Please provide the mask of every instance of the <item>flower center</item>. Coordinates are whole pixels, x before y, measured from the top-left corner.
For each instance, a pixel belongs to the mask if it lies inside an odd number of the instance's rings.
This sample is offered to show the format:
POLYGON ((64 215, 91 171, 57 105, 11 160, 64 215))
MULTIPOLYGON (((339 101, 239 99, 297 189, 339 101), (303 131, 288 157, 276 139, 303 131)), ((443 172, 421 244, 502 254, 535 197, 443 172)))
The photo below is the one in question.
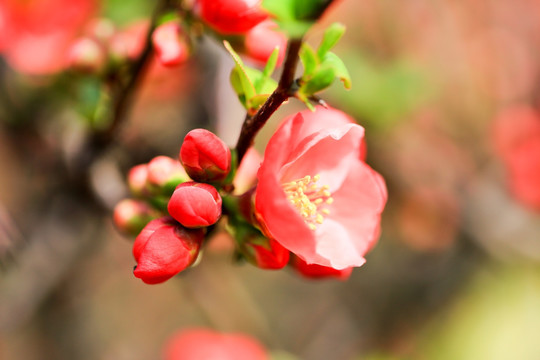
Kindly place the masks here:
POLYGON ((305 222, 311 230, 316 230, 318 224, 322 224, 324 220, 324 216, 329 214, 330 212, 326 205, 332 204, 334 200, 331 196, 328 185, 319 186, 316 182, 320 179, 320 175, 316 175, 312 177, 308 175, 300 179, 283 184, 282 187, 287 195, 288 200, 293 204, 303 218, 305 222))

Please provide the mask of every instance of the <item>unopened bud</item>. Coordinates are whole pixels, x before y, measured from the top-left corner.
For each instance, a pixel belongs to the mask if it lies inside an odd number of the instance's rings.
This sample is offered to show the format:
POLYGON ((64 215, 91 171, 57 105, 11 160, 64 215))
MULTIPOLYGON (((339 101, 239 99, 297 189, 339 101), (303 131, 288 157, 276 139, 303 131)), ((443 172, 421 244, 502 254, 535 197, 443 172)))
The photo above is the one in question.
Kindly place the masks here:
POLYGON ((315 264, 308 264, 303 260, 295 256, 291 262, 292 267, 300 274, 307 278, 315 279, 334 278, 340 280, 347 280, 350 276, 352 272, 353 268, 352 267, 346 268, 341 270, 330 267, 323 266, 315 264))
POLYGON ((169 22, 158 27, 154 32, 152 37, 152 41, 155 48, 157 57, 162 64, 170 67, 178 65, 184 62, 188 57, 189 53, 184 39, 182 35, 182 31, 179 25, 173 22, 169 22))
POLYGON ((231 169, 231 154, 229 149, 223 141, 210 131, 203 129, 194 129, 187 134, 181 147, 179 156, 180 160, 189 176, 195 181, 206 182, 213 182, 225 180, 231 169))
POLYGON ((155 217, 156 213, 148 204, 140 200, 124 199, 115 206, 113 217, 114 224, 119 230, 127 234, 136 235, 143 229, 145 225, 155 217))
POLYGON ((141 164, 131 168, 128 174, 127 178, 128 186, 131 192, 136 196, 140 196, 144 194, 147 186, 148 170, 148 164, 141 164))
POLYGON ((169 217, 165 217, 150 222, 141 232, 135 241, 133 248, 133 252, 137 265, 134 271, 134 275, 148 284, 155 284, 162 283, 190 266, 196 259, 198 255, 200 247, 204 237, 204 230, 198 230, 186 229, 169 217))
POLYGON ((95 40, 87 37, 83 37, 74 42, 68 52, 68 67, 77 71, 93 73, 99 72, 103 67, 105 63, 105 55, 104 50, 99 43, 95 40))
POLYGON ((178 161, 166 156, 157 156, 148 163, 148 175, 147 180, 151 187, 156 188, 158 188, 160 193, 168 194, 172 193, 178 184, 179 184, 189 179, 184 169, 178 161))
POLYGON ((265 64, 277 46, 279 50, 276 66, 280 66, 284 58, 287 45, 287 38, 284 33, 279 32, 279 27, 275 22, 268 20, 259 24, 247 32, 245 38, 244 42, 246 54, 253 59, 261 63, 265 64))
POLYGON ((208 184, 192 182, 186 182, 179 185, 174 192, 168 204, 168 211, 171 216, 186 227, 191 228, 205 227, 215 224, 221 216, 222 208, 222 200, 217 190, 212 186, 208 184))
POLYGON ((111 19, 101 18, 98 18, 91 20, 85 28, 85 33, 103 43, 105 43, 110 40, 115 33, 116 29, 114 24, 111 19))

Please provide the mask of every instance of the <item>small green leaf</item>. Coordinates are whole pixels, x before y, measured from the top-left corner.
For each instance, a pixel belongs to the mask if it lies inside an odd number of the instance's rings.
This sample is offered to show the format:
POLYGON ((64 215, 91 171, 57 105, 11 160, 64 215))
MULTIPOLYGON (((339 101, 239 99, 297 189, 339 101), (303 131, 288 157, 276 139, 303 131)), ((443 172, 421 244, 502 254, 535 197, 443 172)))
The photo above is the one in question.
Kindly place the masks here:
POLYGON ((323 66, 329 66, 334 69, 335 75, 338 78, 342 81, 346 89, 350 89, 352 85, 350 75, 347 68, 341 59, 335 54, 329 51, 324 57, 323 62, 322 61, 323 66))
POLYGON ((314 75, 311 79, 301 86, 300 91, 308 97, 316 93, 325 89, 331 85, 334 80, 336 76, 334 68, 331 66, 321 66, 314 75))
POLYGON ((295 0, 263 0, 262 7, 267 11, 275 17, 278 21, 289 20, 295 20, 295 0))
POLYGON ((333 48, 344 34, 346 29, 344 25, 340 23, 334 23, 328 28, 327 28, 323 36, 323 38, 319 47, 317 53, 320 59, 321 59, 325 56, 327 52, 333 48))
POLYGON ((311 46, 307 43, 303 43, 300 52, 299 56, 304 68, 304 73, 303 78, 308 79, 314 73, 316 69, 319 64, 319 60, 315 52, 311 46))
MULTIPOLYGON (((243 95, 246 100, 256 95, 255 87, 253 83, 249 77, 247 73, 246 68, 241 59, 231 46, 229 42, 224 41, 224 45, 227 50, 231 55, 236 64, 235 68, 231 71, 231 81, 233 88, 236 92, 238 94, 239 98, 243 95)), ((246 103, 241 100, 244 105, 246 103)))
POLYGON ((276 66, 278 57, 279 55, 279 47, 276 47, 273 51, 268 60, 263 71, 263 76, 266 77, 270 77, 272 74, 276 66))

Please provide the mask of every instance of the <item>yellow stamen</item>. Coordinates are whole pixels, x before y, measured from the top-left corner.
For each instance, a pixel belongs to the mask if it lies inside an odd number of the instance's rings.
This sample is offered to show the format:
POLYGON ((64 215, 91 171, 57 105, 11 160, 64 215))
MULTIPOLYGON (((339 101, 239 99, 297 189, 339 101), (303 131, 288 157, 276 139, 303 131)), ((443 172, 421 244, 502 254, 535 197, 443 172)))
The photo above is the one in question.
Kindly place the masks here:
POLYGON ((322 224, 324 220, 324 215, 329 215, 331 211, 324 206, 333 204, 333 199, 328 185, 319 186, 315 183, 320 179, 320 175, 316 175, 312 177, 308 175, 300 179, 283 184, 282 186, 287 195, 287 198, 295 207, 303 218, 305 222, 311 230, 316 230, 318 224, 322 224))

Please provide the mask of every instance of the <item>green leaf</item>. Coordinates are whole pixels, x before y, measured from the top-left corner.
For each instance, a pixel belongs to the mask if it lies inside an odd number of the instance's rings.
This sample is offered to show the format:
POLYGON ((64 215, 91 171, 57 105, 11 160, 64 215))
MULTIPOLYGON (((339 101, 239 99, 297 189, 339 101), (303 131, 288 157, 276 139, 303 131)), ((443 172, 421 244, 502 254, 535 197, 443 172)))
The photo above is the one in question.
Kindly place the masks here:
POLYGON ((299 91, 308 97, 320 91, 325 89, 331 85, 334 80, 336 76, 334 68, 331 66, 321 66, 314 75, 311 79, 302 85, 299 91))
POLYGON ((350 75, 347 68, 342 60, 335 54, 329 51, 324 57, 323 62, 322 61, 323 66, 328 66, 334 69, 335 75, 338 78, 343 82, 345 88, 350 89, 352 85, 350 75))
POLYGON ((329 50, 333 48, 344 34, 346 29, 344 25, 340 23, 334 23, 329 27, 327 28, 323 36, 323 38, 317 52, 318 56, 322 59, 326 54, 329 50))
MULTIPOLYGON (((276 22, 285 33, 291 38, 301 38, 309 29, 315 21, 311 20, 306 21, 306 19, 298 16, 298 14, 302 7, 298 4, 305 0, 264 0, 262 6, 266 10, 272 15, 276 22)), ((308 0, 309 2, 314 0, 308 0)))
POLYGON ((277 87, 277 83, 274 79, 267 77, 260 71, 256 69, 251 68, 247 67, 249 68, 245 68, 247 74, 250 80, 254 85, 256 95, 257 94, 269 94, 273 92, 277 87))
POLYGON ((304 68, 304 73, 303 78, 308 79, 316 70, 319 64, 319 59, 317 55, 311 46, 307 43, 303 43, 299 55, 304 68))
POLYGON ((268 60, 263 71, 263 76, 266 77, 270 77, 275 69, 277 62, 277 61, 279 54, 279 47, 276 47, 273 51, 268 60))
MULTIPOLYGON (((243 95, 244 99, 248 99, 257 94, 253 83, 250 79, 247 73, 246 68, 241 59, 228 42, 224 40, 224 45, 227 50, 231 55, 236 64, 235 68, 231 71, 231 83, 235 91, 240 99, 243 95)), ((241 98, 241 102, 245 105, 245 100, 243 102, 241 98)))
POLYGON ((285 20, 295 20, 295 0, 263 0, 262 7, 271 14, 277 19, 282 21, 285 20))

